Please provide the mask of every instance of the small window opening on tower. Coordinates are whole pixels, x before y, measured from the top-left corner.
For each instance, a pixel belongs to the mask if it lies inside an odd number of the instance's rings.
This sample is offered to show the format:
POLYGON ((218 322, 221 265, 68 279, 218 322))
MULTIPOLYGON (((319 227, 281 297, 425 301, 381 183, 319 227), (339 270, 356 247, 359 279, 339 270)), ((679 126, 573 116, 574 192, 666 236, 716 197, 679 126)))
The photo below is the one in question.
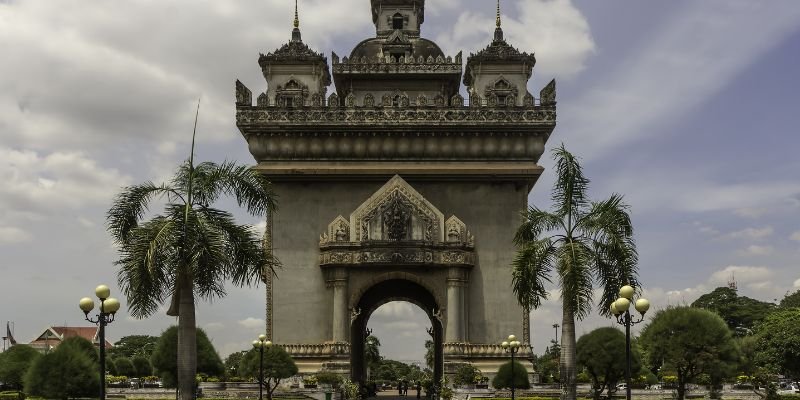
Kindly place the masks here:
POLYGON ((395 62, 400 63, 402 63, 405 57, 406 56, 402 53, 392 53, 392 55, 391 55, 395 60, 395 62))
POLYGON ((400 95, 396 95, 393 99, 392 103, 393 107, 399 107, 401 102, 401 98, 400 95))
POLYGON ((392 26, 394 30, 403 29, 404 27, 404 19, 402 15, 398 13, 392 17, 392 26))

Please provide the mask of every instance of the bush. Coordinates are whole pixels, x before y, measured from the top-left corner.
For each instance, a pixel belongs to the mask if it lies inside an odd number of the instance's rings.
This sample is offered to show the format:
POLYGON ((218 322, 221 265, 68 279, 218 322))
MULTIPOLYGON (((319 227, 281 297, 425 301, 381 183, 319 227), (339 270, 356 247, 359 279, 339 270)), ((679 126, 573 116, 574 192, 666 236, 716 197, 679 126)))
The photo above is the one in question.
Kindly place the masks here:
POLYGON ((334 386, 336 386, 342 381, 343 377, 337 374, 329 372, 321 372, 316 375, 317 379, 320 384, 328 384, 334 386))
MULTIPOLYGON (((510 388, 512 381, 512 365, 510 361, 501 366, 497 374, 492 381, 492 386, 496 388, 510 388)), ((530 385, 526 368, 520 362, 514 362, 513 367, 513 382, 516 389, 528 389, 530 385)))
MULTIPOLYGON (((14 345, 6 351, 0 354, 0 381, 13 388, 22 389, 24 376, 34 361, 42 355, 38 351, 27 345, 14 345)), ((5 393, 17 393, 15 392, 2 392, 5 393)))
MULTIPOLYGON (((99 365, 87 350, 86 344, 64 345, 65 341, 53 351, 37 359, 31 366, 27 372, 24 379, 26 392, 30 395, 39 396, 51 399, 57 398, 94 397, 99 391, 99 365)), ((86 342, 91 346, 91 343, 84 339, 75 337, 86 342)))
POLYGON ((136 372, 136 377, 143 378, 141 377, 151 376, 153 373, 153 369, 149 359, 141 356, 137 356, 132 359, 131 360, 136 372))
POLYGON ((19 391, 2 391, 4 392, 0 392, 0 400, 23 400, 25 399, 25 395, 23 392, 19 391))
MULTIPOLYGON (((158 341, 151 357, 151 362, 153 367, 160 376, 165 387, 174 387, 177 382, 177 352, 178 330, 176 326, 172 326, 162 333, 158 341)), ((224 375, 224 366, 219 356, 203 330, 198 328, 196 337, 197 351, 197 373, 202 373, 211 376, 220 376, 224 375)))
POLYGON ((463 364, 458 368, 454 377, 454 384, 459 386, 464 385, 478 384, 482 379, 482 375, 479 369, 478 369, 471 364, 463 364))
POLYGON ((137 377, 137 372, 132 362, 129 358, 125 357, 120 357, 114 360, 116 368, 117 375, 133 377, 137 377))

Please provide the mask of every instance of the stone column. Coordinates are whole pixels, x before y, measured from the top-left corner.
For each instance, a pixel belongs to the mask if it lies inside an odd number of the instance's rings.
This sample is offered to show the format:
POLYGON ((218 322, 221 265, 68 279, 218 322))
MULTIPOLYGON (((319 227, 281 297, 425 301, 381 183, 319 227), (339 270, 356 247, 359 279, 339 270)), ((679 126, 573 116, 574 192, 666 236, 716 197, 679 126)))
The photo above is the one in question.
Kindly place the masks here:
POLYGON ((460 267, 452 267, 448 270, 447 285, 447 319, 445 333, 445 342, 451 343, 454 342, 464 342, 465 323, 464 312, 464 297, 463 292, 466 279, 465 272, 460 267))
POLYGON ((347 305, 348 286, 347 271, 338 267, 334 272, 332 277, 333 295, 333 342, 348 342, 350 322, 350 316, 348 313, 348 303, 347 305))
MULTIPOLYGON (((265 284, 266 293, 265 294, 265 325, 265 333, 268 341, 274 341, 273 332, 273 301, 274 279, 274 272, 271 265, 262 266, 262 272, 261 276, 262 280, 265 284)), ((266 224, 263 242, 263 247, 271 263, 273 256, 273 238, 272 234, 273 230, 273 212, 268 210, 266 218, 266 224)))

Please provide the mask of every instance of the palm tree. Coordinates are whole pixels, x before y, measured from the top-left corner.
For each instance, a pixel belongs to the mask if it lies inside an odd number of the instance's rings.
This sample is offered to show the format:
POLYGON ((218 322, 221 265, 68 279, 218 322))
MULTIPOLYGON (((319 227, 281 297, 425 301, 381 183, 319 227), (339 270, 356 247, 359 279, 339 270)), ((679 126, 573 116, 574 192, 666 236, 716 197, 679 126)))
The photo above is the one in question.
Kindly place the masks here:
POLYGON ((576 396, 576 356, 575 319, 584 319, 592 309, 594 282, 603 290, 598 305, 601 314, 608 315, 611 302, 616 301, 618 288, 627 283, 637 288, 637 258, 628 206, 624 204, 620 195, 615 194, 605 201, 593 202, 587 198, 589 179, 584 176, 577 158, 567 151, 563 145, 553 151, 557 175, 552 194, 554 209, 551 213, 533 206, 523 213, 524 221, 518 229, 514 240, 518 250, 513 266, 512 287, 519 303, 525 312, 538 308, 548 294, 544 284, 551 282, 550 275, 555 270, 561 291, 562 309, 560 371, 563 400, 574 400, 576 396))
POLYGON ((119 266, 118 282, 127 299, 131 315, 137 318, 144 318, 154 314, 167 298, 171 298, 167 315, 178 317, 178 388, 182 400, 192 399, 197 362, 195 308, 195 296, 208 299, 225 296, 223 283, 229 279, 238 286, 255 284, 262 272, 274 273, 276 262, 263 249, 258 233, 249 225, 238 225, 230 212, 211 207, 222 196, 231 196, 253 216, 262 216, 275 209, 274 196, 266 178, 247 167, 230 162, 219 164, 204 162, 195 166, 193 162, 194 142, 193 137, 191 157, 181 165, 170 182, 159 185, 149 182, 124 188, 116 198, 107 214, 108 229, 119 249, 120 259, 114 263, 119 266), (155 199, 165 202, 163 213, 144 220, 150 205, 155 199))

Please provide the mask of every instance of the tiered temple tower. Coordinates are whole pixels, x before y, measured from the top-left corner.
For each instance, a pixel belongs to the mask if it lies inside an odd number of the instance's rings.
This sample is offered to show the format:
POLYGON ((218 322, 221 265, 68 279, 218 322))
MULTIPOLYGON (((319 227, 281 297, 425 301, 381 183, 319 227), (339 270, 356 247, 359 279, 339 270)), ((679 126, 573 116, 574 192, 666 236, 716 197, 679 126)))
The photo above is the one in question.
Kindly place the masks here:
MULTIPOLYGON (((523 343, 530 343, 529 321, 511 293, 511 264, 515 251, 512 240, 531 189, 543 170, 537 163, 556 124, 555 82, 551 82, 536 97, 526 89, 536 60, 533 55, 518 51, 504 40, 498 8, 495 36, 485 49, 467 58, 463 79, 468 99, 461 96, 462 55, 446 56, 434 42, 421 37, 425 0, 370 0, 376 35, 357 44, 348 57, 331 54, 334 91, 326 95, 331 79, 327 59, 302 43, 297 16, 291 41, 258 60, 268 84, 254 106, 251 91, 240 82, 236 82, 236 120, 261 173, 269 177, 278 196, 279 210, 268 218, 264 245, 284 264, 275 279, 267 275, 267 336, 293 354, 303 374, 325 369, 349 374, 357 380, 364 379, 363 346, 368 318, 380 305, 397 300, 412 302, 428 313, 436 352, 434 373, 438 377, 469 361, 491 376, 507 357, 498 344, 510 333, 521 335, 523 343)), ((523 346, 521 359, 530 355, 530 347, 523 346)))

